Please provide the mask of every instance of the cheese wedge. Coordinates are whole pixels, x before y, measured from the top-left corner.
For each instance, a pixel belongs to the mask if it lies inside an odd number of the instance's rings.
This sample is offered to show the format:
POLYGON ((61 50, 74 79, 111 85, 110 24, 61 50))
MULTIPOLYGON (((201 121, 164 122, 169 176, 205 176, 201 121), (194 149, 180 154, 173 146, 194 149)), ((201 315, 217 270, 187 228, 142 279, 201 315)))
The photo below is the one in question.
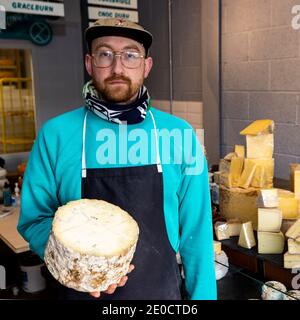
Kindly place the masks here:
POLYGON ((274 188, 275 189, 261 189, 259 192, 259 194, 257 202, 258 207, 265 208, 273 208, 278 207, 279 203, 278 196, 278 190, 274 188))
POLYGON ((264 119, 260 120, 257 120, 253 122, 239 133, 242 135, 261 135, 271 133, 275 132, 274 131, 274 121, 269 119, 264 119))
POLYGON ((296 239, 300 236, 300 219, 298 219, 287 231, 285 235, 289 238, 296 239))
POLYGON ((284 235, 280 232, 275 233, 271 232, 268 232, 258 231, 257 235, 258 239, 258 253, 263 254, 280 254, 283 252, 284 248, 284 235))
POLYGON ((238 245, 245 248, 250 249, 256 245, 256 243, 253 230, 252 223, 250 220, 249 222, 243 223, 242 226, 238 242, 238 245))
POLYGON ((292 239, 288 239, 288 253, 291 254, 299 254, 300 256, 300 243, 292 239))
POLYGON ((280 209, 274 208, 258 208, 258 231, 273 232, 279 232, 281 228, 282 220, 282 214, 280 209))
POLYGON ((291 269, 296 268, 300 268, 300 255, 298 254, 291 254, 287 252, 284 255, 284 268, 291 269))
POLYGON ((245 158, 245 149, 244 145, 235 145, 235 153, 236 153, 238 157, 245 158))
POLYGON ((249 159, 246 159, 244 163, 244 169, 240 178, 238 182, 238 185, 239 187, 247 189, 250 185, 252 181, 257 165, 254 162, 250 161, 246 161, 249 159))
POLYGON ((240 157, 236 157, 231 160, 230 170, 229 172, 231 180, 232 187, 237 187, 243 169, 244 159, 245 158, 240 157))

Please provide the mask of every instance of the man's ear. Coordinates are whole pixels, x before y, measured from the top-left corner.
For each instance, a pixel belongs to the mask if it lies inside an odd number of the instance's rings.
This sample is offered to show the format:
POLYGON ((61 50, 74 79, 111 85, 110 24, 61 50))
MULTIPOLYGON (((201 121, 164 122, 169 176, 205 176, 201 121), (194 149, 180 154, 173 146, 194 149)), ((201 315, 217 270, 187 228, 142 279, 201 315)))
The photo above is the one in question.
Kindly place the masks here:
POLYGON ((92 56, 88 54, 86 54, 85 57, 85 66, 87 71, 90 76, 92 76, 92 56))
POLYGON ((145 63, 144 78, 146 79, 148 76, 151 70, 153 65, 153 61, 151 57, 149 57, 145 59, 145 63))

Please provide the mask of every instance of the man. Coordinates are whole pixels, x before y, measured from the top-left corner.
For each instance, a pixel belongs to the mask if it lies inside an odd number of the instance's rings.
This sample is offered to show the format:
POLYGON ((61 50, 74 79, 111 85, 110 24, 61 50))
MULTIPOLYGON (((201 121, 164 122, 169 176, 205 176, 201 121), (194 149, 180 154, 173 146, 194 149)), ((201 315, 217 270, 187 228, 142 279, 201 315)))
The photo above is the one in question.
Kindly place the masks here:
MULTIPOLYGON (((195 134, 189 124, 178 118, 151 107, 148 91, 143 84, 152 67, 152 58, 148 56, 153 36, 141 26, 132 22, 118 19, 100 19, 85 31, 85 36, 89 50, 85 60, 86 68, 92 80, 85 85, 83 91, 85 106, 57 117, 45 123, 38 135, 29 158, 22 189, 22 205, 18 230, 30 244, 31 249, 43 259, 54 213, 58 207, 72 200, 83 198, 103 199, 119 206, 130 213, 140 225, 140 236, 130 271, 135 267, 134 271, 103 293, 90 293, 94 297, 105 299, 181 299, 181 281, 175 254, 180 251, 185 277, 185 285, 189 299, 216 299, 216 291, 210 199, 208 181, 207 165, 195 134)), ((66 298, 83 299, 91 296, 66 288, 66 298)))

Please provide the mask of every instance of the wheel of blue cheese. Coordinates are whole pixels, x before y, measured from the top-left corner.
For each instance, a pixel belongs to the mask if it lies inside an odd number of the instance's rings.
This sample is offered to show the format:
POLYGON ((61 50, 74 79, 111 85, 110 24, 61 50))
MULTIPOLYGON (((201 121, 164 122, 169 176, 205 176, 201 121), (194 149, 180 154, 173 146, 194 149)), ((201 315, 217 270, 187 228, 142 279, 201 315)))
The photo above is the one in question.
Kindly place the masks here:
POLYGON ((287 290, 284 284, 281 283, 277 281, 267 281, 262 287, 262 294, 261 296, 262 300, 284 300, 284 296, 287 290))
POLYGON ((121 278, 128 273, 129 266, 135 252, 139 234, 139 227, 135 220, 125 211, 119 207, 107 202, 100 200, 81 199, 81 200, 72 201, 58 208, 53 220, 51 232, 47 244, 45 252, 45 263, 48 269, 55 279, 65 286, 80 291, 86 292, 103 291, 107 289, 110 284, 118 283, 121 278))

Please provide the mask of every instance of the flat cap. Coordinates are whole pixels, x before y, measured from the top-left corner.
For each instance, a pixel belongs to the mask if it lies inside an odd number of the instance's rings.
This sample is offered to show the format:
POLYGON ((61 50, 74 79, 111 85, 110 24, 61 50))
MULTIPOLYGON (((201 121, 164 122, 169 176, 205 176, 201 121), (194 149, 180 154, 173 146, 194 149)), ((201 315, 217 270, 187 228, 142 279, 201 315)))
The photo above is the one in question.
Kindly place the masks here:
POLYGON ((129 20, 113 18, 103 18, 96 21, 89 27, 85 31, 85 39, 87 43, 89 50, 91 49, 91 44, 93 40, 99 37, 108 36, 120 36, 132 39, 142 44, 144 47, 147 54, 152 42, 152 34, 139 24, 136 23, 129 20))

